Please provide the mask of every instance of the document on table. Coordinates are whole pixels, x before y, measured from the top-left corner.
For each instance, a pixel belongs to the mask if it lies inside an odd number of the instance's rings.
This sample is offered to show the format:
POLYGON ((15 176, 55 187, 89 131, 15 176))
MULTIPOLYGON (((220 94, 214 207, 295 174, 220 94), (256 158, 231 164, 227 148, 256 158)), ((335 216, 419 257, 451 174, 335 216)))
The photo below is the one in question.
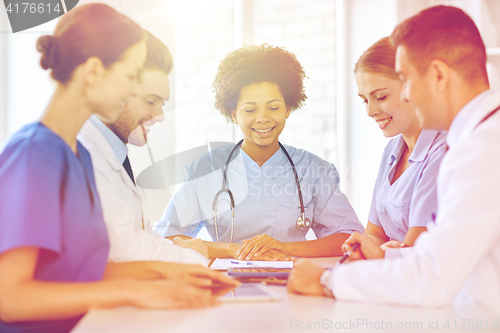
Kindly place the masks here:
POLYGON ((210 267, 210 269, 215 270, 226 270, 231 267, 248 268, 293 268, 293 261, 249 261, 230 259, 215 259, 215 260, 210 267))

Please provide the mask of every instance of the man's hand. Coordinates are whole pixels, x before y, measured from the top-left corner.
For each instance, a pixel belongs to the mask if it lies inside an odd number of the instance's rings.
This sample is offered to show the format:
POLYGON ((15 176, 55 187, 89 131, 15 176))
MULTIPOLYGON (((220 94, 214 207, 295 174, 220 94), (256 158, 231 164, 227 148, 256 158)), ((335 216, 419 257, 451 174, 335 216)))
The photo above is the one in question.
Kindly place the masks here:
POLYGON ((358 232, 354 232, 345 242, 342 246, 342 250, 345 252, 352 251, 348 259, 351 261, 363 259, 379 259, 384 258, 385 254, 384 250, 376 243, 370 237, 362 235, 358 232), (361 245, 353 252, 352 247, 357 243, 361 245))
POLYGON ((196 251, 201 254, 208 259, 208 249, 207 247, 201 239, 196 238, 187 240, 180 237, 175 237, 173 243, 181 247, 191 249, 196 251))
POLYGON ((288 292, 293 293, 305 295, 311 295, 324 296, 322 287, 320 282, 320 278, 323 273, 326 269, 315 264, 311 261, 306 259, 299 259, 295 264, 288 278, 287 287, 288 292))

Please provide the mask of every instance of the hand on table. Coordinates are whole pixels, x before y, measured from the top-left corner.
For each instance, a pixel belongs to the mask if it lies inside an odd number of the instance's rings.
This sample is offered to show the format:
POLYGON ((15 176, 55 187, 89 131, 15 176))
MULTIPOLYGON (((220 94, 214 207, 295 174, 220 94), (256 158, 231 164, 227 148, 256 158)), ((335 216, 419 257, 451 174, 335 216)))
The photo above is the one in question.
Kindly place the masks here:
POLYGON ((240 282, 219 273, 203 267, 199 265, 184 264, 178 263, 163 263, 161 271, 164 278, 168 280, 182 282, 193 286, 209 288, 227 288, 231 289, 240 285, 240 282))
POLYGON ((384 258, 385 253, 383 249, 373 241, 370 237, 362 235, 358 232, 354 232, 345 242, 342 246, 342 250, 345 252, 352 251, 349 260, 352 261, 363 259, 377 259, 384 258), (351 250, 355 243, 359 243, 361 245, 354 251, 351 250))
POLYGON ((172 281, 176 281, 181 283, 190 285, 196 287, 200 287, 211 292, 211 295, 220 296, 241 285, 241 282, 226 276, 222 274, 203 267, 199 265, 184 264, 178 263, 165 263, 169 266, 165 269, 166 278, 172 281))
POLYGON ((284 253, 281 252, 277 250, 270 250, 258 256, 249 260, 258 261, 293 261, 294 259, 284 253))
POLYGON ((320 278, 323 273, 326 269, 315 264, 311 261, 307 259, 300 259, 294 263, 294 267, 291 272, 288 278, 287 287, 288 292, 293 293, 305 295, 319 295, 323 296, 323 289, 320 282, 320 278))
POLYGON ((395 240, 392 240, 385 243, 380 246, 383 251, 384 249, 384 251, 389 248, 394 248, 399 249, 404 247, 408 247, 403 243, 395 240))
POLYGON ((183 239, 180 237, 176 237, 173 241, 174 245, 177 245, 181 247, 191 249, 196 251, 201 254, 208 259, 208 249, 207 247, 202 240, 197 238, 191 239, 183 239))
POLYGON ((287 243, 281 242, 265 234, 261 235, 260 234, 248 240, 243 240, 243 243, 236 255, 236 259, 243 260, 291 260, 291 256, 288 255, 287 243))
POLYGON ((131 305, 141 308, 166 309, 176 309, 200 307, 212 306, 218 304, 216 296, 208 289, 197 287, 176 281, 169 281, 161 280, 159 281, 123 281, 129 286, 126 289, 131 298, 131 305))

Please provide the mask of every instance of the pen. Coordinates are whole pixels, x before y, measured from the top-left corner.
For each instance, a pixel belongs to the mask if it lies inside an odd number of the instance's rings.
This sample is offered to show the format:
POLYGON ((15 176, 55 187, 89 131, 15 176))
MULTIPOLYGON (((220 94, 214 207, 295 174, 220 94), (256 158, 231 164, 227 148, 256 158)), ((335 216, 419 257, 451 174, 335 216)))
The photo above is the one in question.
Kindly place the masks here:
POLYGON ((341 264, 347 260, 353 251, 355 251, 360 245, 361 244, 357 243, 353 245, 352 250, 346 252, 340 259, 337 263, 337 264, 341 264))

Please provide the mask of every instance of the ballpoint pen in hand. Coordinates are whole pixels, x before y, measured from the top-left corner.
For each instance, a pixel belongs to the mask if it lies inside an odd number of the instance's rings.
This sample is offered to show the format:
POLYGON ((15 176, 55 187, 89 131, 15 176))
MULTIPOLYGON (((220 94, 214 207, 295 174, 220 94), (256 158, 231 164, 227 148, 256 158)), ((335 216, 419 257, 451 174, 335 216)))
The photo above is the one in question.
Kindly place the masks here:
POLYGON ((353 245, 351 250, 347 251, 340 259, 337 263, 337 264, 341 264, 347 260, 350 256, 352 252, 359 248, 360 244, 358 243, 357 243, 353 245))

